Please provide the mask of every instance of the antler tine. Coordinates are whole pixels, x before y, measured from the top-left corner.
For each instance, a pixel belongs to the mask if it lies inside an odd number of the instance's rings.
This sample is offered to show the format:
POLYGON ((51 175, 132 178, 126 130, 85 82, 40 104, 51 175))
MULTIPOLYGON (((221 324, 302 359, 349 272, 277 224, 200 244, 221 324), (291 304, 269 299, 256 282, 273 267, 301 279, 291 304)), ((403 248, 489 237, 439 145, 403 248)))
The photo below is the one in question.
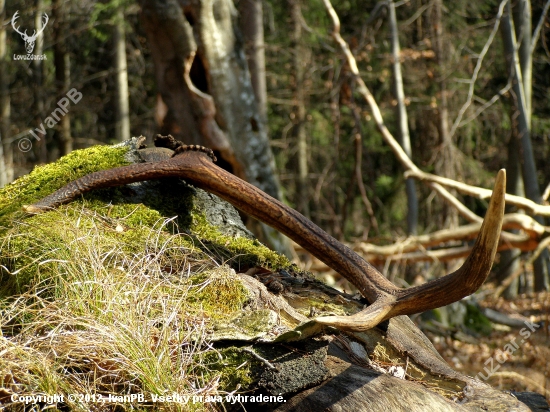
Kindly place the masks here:
MULTIPOLYGON (((35 35, 34 32, 32 37, 38 37, 44 30, 49 20, 49 15, 48 17, 47 13, 44 13, 43 17, 44 23, 43 21, 42 27, 35 35)), ((35 31, 36 33, 36 30, 35 31)))
MULTIPOLYGON (((15 11, 17 12, 13 15, 11 22, 13 28, 18 34, 22 35, 25 34, 19 31, 19 30, 15 25, 16 20, 19 18, 19 11, 15 11)), ((26 31, 25 33, 26 34, 26 31)))
POLYGON ((419 286, 400 290, 393 297, 383 294, 364 310, 351 316, 345 317, 341 316, 321 317, 314 320, 318 323, 337 327, 341 329, 355 331, 365 331, 375 326, 380 322, 399 315, 409 315, 444 306, 457 301, 473 293, 483 284, 490 272, 499 242, 504 212, 505 200, 506 176, 504 168, 498 172, 491 200, 481 228, 473 248, 468 258, 458 270, 441 278, 433 280, 419 286))
POLYGON ((443 277, 419 286, 402 290, 399 295, 397 304, 393 311, 399 314, 408 314, 417 313, 452 303, 475 292, 485 281, 491 269, 499 242, 504 213, 506 182, 506 174, 504 168, 498 172, 491 200, 478 236, 470 254, 462 266, 456 271, 443 277))

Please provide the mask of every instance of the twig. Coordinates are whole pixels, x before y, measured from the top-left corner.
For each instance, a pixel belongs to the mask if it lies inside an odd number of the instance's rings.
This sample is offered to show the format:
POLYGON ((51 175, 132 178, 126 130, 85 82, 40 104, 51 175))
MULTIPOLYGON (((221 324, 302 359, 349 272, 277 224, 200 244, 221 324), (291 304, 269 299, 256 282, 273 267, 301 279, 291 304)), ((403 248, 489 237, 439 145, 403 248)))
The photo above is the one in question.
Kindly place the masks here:
POLYGON ((536 44, 538 41, 539 36, 546 17, 546 15, 550 7, 550 0, 547 0, 543 9, 540 19, 534 32, 533 33, 530 48, 530 54, 533 55, 536 44))
POLYGON ((509 0, 502 0, 500 4, 493 29, 482 50, 478 56, 477 62, 471 78, 469 82, 470 84, 466 101, 461 108, 451 128, 450 135, 452 137, 460 125, 462 118, 464 114, 471 104, 474 93, 475 83, 481 69, 483 60, 493 41, 498 30, 505 6, 509 0))
MULTIPOLYGON (((510 275, 503 281, 502 281, 500 286, 495 290, 494 295, 495 297, 499 297, 506 289, 516 278, 520 276, 523 271, 523 268, 520 268, 514 272, 510 275)), ((534 263, 534 262, 539 256, 550 244, 550 236, 541 241, 532 255, 525 263, 526 265, 530 265, 534 263)))

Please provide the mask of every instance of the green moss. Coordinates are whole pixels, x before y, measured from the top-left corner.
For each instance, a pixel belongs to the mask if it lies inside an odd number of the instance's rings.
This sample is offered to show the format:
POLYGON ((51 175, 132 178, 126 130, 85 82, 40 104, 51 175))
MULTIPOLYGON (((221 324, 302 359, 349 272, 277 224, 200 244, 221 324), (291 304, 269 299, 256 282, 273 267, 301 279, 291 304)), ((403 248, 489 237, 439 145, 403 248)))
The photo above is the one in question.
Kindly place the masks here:
POLYGON ((233 237, 225 235, 219 231, 219 229, 209 223, 203 213, 195 209, 193 212, 193 218, 190 230, 204 241, 205 248, 210 250, 211 254, 218 255, 223 261, 232 260, 232 264, 248 266, 263 266, 275 269, 291 266, 290 261, 284 256, 277 253, 268 248, 255 239, 251 240, 243 237, 233 237))
MULTIPOLYGON (((98 253, 104 253, 115 244, 131 255, 151 247, 147 242, 161 245, 169 240, 172 248, 184 248, 203 257, 207 255, 213 257, 220 263, 226 262, 235 267, 260 265, 273 268, 287 267, 291 264, 286 258, 269 249, 256 240, 225 235, 217 228, 208 222, 205 213, 194 204, 195 189, 176 179, 164 179, 147 183, 160 194, 156 196, 140 196, 139 190, 126 186, 93 191, 76 200, 53 211, 30 217, 20 211, 22 205, 34 203, 69 182, 92 172, 127 164, 125 157, 129 147, 96 146, 88 149, 76 151, 60 159, 56 163, 35 168, 29 175, 24 176, 0 191, 0 265, 4 265, 9 271, 0 271, 0 297, 21 292, 29 285, 49 277, 55 270, 55 260, 76 258, 72 252, 76 243, 86 243, 86 239, 76 238, 74 234, 77 227, 101 233, 101 244, 90 246, 96 248, 98 253)), ((237 298, 237 291, 229 291, 231 299, 237 298)), ((215 282, 208 288, 216 288, 215 282)), ((170 259, 170 252, 165 256, 170 259)))
POLYGON ((22 177, 0 190, 0 229, 11 227, 11 223, 14 217, 21 216, 20 210, 22 205, 31 204, 52 193, 71 181, 96 171, 121 166, 129 163, 123 158, 129 147, 95 146, 87 149, 74 151, 52 164, 35 167, 31 173, 22 177))
POLYGON ((210 319, 227 319, 227 317, 242 309, 244 303, 250 298, 247 289, 231 275, 230 270, 217 270, 203 272, 190 278, 191 282, 197 287, 191 289, 187 298, 189 302, 194 303, 204 311, 210 319))
POLYGON ((245 388, 249 387, 255 381, 253 373, 254 367, 258 362, 252 355, 235 347, 230 347, 217 351, 210 351, 203 355, 202 364, 205 368, 205 379, 210 380, 216 375, 220 375, 220 387, 229 392, 236 390, 240 387, 245 388))

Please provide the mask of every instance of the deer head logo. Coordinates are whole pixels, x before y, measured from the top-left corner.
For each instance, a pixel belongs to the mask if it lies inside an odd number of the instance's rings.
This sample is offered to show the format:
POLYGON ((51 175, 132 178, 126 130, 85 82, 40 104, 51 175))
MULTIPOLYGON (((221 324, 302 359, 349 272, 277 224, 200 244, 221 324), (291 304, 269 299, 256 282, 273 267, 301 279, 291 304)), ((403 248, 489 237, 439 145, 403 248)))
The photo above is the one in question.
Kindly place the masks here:
POLYGON ((16 20, 19 18, 18 11, 16 11, 12 18, 11 22, 12 26, 16 32, 20 34, 22 38, 25 42, 25 47, 28 54, 32 53, 33 49, 34 49, 36 40, 38 36, 42 33, 46 26, 49 20, 48 14, 44 13, 42 27, 37 33, 35 29, 31 36, 27 35, 27 29, 25 32, 21 32, 15 25, 16 20))

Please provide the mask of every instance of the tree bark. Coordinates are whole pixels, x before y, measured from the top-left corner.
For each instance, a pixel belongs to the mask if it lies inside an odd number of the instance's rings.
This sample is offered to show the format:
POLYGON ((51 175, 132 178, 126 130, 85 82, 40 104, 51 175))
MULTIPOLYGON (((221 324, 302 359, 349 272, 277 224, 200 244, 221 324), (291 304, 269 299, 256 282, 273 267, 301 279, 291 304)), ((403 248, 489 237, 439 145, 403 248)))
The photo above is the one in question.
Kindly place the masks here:
MULTIPOLYGON (((65 96, 70 88, 70 57, 66 49, 65 35, 67 37, 67 26, 65 23, 65 15, 63 7, 63 2, 60 0, 55 0, 53 4, 53 8, 54 28, 53 32, 54 40, 54 58, 56 86, 58 101, 65 96)), ((60 120, 56 128, 56 140, 60 152, 60 156, 64 156, 73 150, 73 141, 71 135, 70 113, 68 111, 60 120)))
POLYGON ((241 22, 240 26, 244 39, 248 66, 259 112, 264 123, 267 124, 267 92, 266 79, 265 56, 264 31, 263 24, 263 6, 261 0, 241 0, 239 3, 239 10, 241 17, 241 22))
MULTIPOLYGON (((399 36, 394 1, 390 0, 388 4, 389 10, 389 21, 391 29, 393 63, 393 67, 395 87, 395 94, 397 102, 396 110, 399 128, 398 138, 401 146, 410 159, 412 159, 412 154, 405 98, 400 60, 400 53, 399 36)), ((418 202, 415 183, 413 178, 407 178, 405 182, 408 206, 407 221, 407 231, 409 235, 416 235, 418 223, 418 202)))
POLYGON ((124 11, 121 5, 117 10, 115 18, 114 29, 114 37, 113 39, 115 51, 116 85, 117 92, 116 95, 117 100, 116 121, 115 136, 117 141, 123 141, 130 138, 130 118, 128 80, 127 60, 126 51, 125 30, 124 11))
MULTIPOLYGON (((275 166, 268 139, 266 125, 258 109, 245 57, 241 36, 237 28, 235 8, 231 0, 175 1, 141 0, 142 20, 148 39, 154 63, 158 90, 156 117, 161 134, 169 134, 188 144, 197 144, 212 148, 216 153, 219 165, 260 188, 275 198, 280 198, 280 191, 275 172, 275 166)), ((281 235, 264 225, 260 237, 277 250, 287 252, 289 246, 281 235)))

